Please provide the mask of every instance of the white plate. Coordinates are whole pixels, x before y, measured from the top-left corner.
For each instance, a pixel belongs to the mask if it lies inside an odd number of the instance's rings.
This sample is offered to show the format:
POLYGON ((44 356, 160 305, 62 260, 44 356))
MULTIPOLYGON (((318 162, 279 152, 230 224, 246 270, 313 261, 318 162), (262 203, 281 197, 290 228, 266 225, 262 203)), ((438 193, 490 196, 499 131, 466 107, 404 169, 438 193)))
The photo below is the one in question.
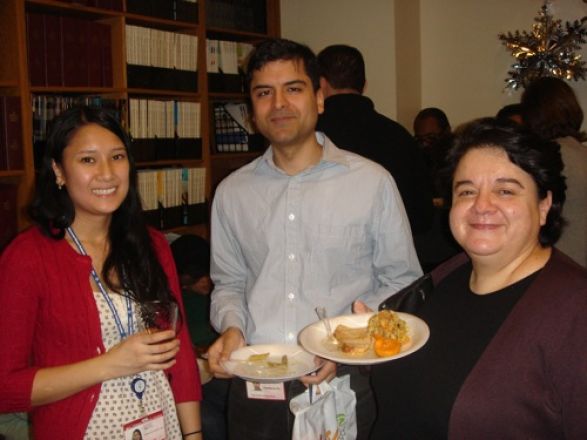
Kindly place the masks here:
POLYGON ((310 373, 318 369, 322 363, 321 361, 298 345, 292 344, 266 344, 264 345, 257 345, 247 346, 235 351, 231 355, 230 360, 223 362, 223 366, 227 372, 246 380, 265 382, 281 382, 295 379, 310 373), (267 365, 266 362, 251 362, 248 360, 251 355, 264 354, 269 353, 268 361, 280 363, 283 355, 286 355, 288 359, 287 367, 272 367, 267 365))
MULTIPOLYGON (((344 364, 357 365, 370 365, 385 362, 406 356, 420 349, 427 341, 430 333, 427 324, 419 318, 411 314, 396 312, 407 324, 410 341, 403 345, 400 352, 396 355, 385 357, 378 357, 372 349, 360 356, 352 356, 344 353, 335 345, 327 341, 327 334, 324 325, 321 321, 316 322, 305 327, 298 335, 298 341, 307 351, 323 358, 344 364)), ((363 327, 367 326, 368 320, 375 313, 364 313, 360 314, 344 315, 329 319, 332 330, 334 331, 338 325, 343 324, 350 327, 363 327)))

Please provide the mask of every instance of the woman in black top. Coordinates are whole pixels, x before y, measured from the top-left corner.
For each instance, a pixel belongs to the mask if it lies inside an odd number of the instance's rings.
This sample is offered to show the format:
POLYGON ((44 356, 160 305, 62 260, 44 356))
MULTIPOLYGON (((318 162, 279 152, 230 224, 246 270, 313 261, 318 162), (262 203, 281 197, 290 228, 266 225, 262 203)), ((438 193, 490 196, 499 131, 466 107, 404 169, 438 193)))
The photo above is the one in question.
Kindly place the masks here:
POLYGON ((379 412, 372 439, 497 438, 587 438, 587 380, 584 369, 587 362, 584 347, 587 342, 587 322, 584 311, 587 306, 587 272, 552 247, 561 234, 565 186, 558 146, 510 124, 484 118, 469 124, 460 131, 449 154, 447 173, 450 181, 452 205, 450 216, 451 231, 470 259, 455 269, 446 270, 432 295, 418 313, 429 325, 431 333, 428 343, 413 355, 376 366, 372 369, 372 381, 378 404, 379 412))

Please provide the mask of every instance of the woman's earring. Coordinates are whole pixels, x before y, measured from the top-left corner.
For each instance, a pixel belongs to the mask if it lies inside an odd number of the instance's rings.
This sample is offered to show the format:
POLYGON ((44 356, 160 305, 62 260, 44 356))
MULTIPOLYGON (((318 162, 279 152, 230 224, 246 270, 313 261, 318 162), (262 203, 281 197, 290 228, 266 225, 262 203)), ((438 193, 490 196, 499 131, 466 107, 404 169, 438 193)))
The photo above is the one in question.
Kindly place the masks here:
POLYGON ((62 183, 64 182, 59 181, 57 182, 56 183, 59 190, 62 190, 64 184, 62 183))

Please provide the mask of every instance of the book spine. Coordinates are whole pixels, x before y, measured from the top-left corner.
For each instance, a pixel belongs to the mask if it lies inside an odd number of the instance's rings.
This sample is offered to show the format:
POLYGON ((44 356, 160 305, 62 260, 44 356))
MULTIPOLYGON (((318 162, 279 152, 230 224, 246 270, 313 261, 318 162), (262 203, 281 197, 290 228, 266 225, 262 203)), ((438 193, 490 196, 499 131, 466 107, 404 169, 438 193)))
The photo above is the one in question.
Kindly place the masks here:
POLYGON ((0 252, 17 233, 17 185, 1 184, 0 187, 0 252))
POLYGON ((3 101, 4 105, 4 128, 6 152, 6 167, 10 170, 19 170, 23 169, 22 129, 20 97, 16 96, 6 96, 3 101))
POLYGON ((44 15, 36 13, 27 13, 27 49, 30 77, 30 82, 32 86, 43 86, 47 85, 46 57, 45 34, 45 22, 44 15))
POLYGON ((63 57, 61 21, 61 17, 52 15, 44 15, 45 25, 46 56, 47 84, 49 86, 63 86, 63 57))

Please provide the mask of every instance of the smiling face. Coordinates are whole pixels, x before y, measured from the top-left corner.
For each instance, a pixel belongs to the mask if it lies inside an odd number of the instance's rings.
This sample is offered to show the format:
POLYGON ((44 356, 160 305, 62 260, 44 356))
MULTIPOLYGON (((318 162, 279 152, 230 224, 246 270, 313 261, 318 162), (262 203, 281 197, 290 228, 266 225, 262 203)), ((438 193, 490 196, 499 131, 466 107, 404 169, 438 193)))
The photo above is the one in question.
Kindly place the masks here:
POLYGON ((310 143, 315 143, 315 128, 318 116, 323 110, 323 99, 321 91, 315 92, 310 78, 306 73, 302 61, 288 60, 280 60, 267 63, 259 70, 253 72, 250 90, 255 123, 258 129, 271 143, 276 149, 291 147, 301 147, 310 143))
POLYGON ((124 143, 112 132, 94 123, 83 126, 76 131, 63 151, 61 164, 53 163, 53 169, 56 175, 58 183, 64 184, 75 209, 75 222, 90 217, 109 217, 121 204, 127 195, 129 187, 129 174, 130 166, 124 143))
POLYGON ((539 245, 538 239, 540 227, 544 224, 551 205, 551 193, 544 199, 539 201, 536 185, 532 177, 510 161, 504 150, 496 147, 483 147, 470 149, 461 159, 454 174, 452 190, 453 200, 450 216, 450 228, 456 240, 474 261, 476 257, 497 257, 500 263, 506 264, 521 256, 529 254, 539 245))

